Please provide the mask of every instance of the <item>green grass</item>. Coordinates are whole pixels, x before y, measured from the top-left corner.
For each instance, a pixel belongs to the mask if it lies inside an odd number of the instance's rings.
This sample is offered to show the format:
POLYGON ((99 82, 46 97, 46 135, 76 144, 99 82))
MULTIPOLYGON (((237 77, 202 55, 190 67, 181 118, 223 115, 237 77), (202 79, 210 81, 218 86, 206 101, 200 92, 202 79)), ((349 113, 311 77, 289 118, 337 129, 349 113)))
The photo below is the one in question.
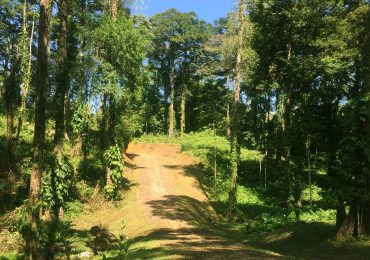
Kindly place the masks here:
MULTIPOLYGON (((248 233, 258 233, 271 232, 287 225, 294 224, 297 220, 297 213, 299 212, 299 220, 308 223, 319 222, 333 224, 335 220, 335 211, 326 205, 329 204, 323 200, 323 190, 316 185, 312 185, 314 206, 311 210, 309 206, 309 188, 305 186, 303 192, 303 200, 304 204, 302 208, 298 209, 291 206, 287 203, 287 196, 284 190, 285 184, 279 181, 269 184, 267 188, 261 187, 259 181, 259 162, 263 159, 263 155, 259 151, 241 148, 239 172, 239 183, 237 189, 237 213, 235 217, 235 222, 240 224, 244 231, 248 233)), ((227 209, 228 192, 230 184, 230 163, 229 142, 225 137, 217 136, 210 129, 200 132, 185 134, 181 137, 170 139, 163 135, 145 135, 135 140, 135 142, 162 143, 166 143, 177 144, 181 146, 181 151, 193 156, 197 158, 204 171, 202 182, 210 187, 210 195, 213 206, 219 214, 224 215, 227 209), (214 182, 214 173, 215 155, 216 153, 217 171, 217 183, 214 182)))
POLYGON ((24 259, 24 254, 20 254, 16 252, 10 253, 4 253, 4 254, 0 252, 0 260, 19 260, 24 259))
MULTIPOLYGON (((303 184, 303 206, 299 209, 288 205, 286 194, 283 190, 286 184, 280 180, 269 183, 267 188, 261 187, 258 182, 259 172, 259 162, 263 155, 257 151, 241 148, 239 180, 237 200, 238 208, 234 224, 222 222, 216 224, 215 229, 219 236, 245 243, 259 250, 273 252, 289 258, 308 259, 368 259, 370 254, 370 244, 369 240, 361 241, 335 241, 335 210, 331 208, 330 194, 326 194, 323 188, 316 182, 312 183, 313 207, 309 207, 309 188, 307 184, 303 184), (297 209, 300 216, 298 223, 296 217, 297 209)), ((134 141, 139 142, 180 144, 182 151, 198 158, 204 169, 204 180, 212 190, 212 200, 214 208, 221 214, 226 211, 229 182, 229 143, 226 138, 214 135, 212 131, 186 134, 182 137, 169 139, 165 136, 146 135, 134 141), (215 187, 213 184, 214 156, 215 147, 217 152, 218 174, 219 179, 215 187)), ((322 180, 323 166, 313 172, 313 176, 318 183, 322 180)), ((316 165, 321 166, 320 162, 316 165)))
MULTIPOLYGON (((303 195, 303 206, 300 210, 300 222, 296 221, 295 209, 287 205, 285 193, 281 192, 284 187, 284 183, 278 181, 269 183, 267 188, 261 187, 258 182, 259 174, 259 162, 264 156, 258 151, 241 148, 240 167, 237 201, 237 213, 234 224, 228 224, 224 222, 216 223, 213 230, 220 236, 238 242, 244 242, 249 247, 262 252, 275 252, 289 258, 320 259, 367 259, 370 254, 370 244, 368 240, 360 241, 347 241, 341 242, 333 240, 335 233, 335 211, 328 206, 330 202, 326 201, 328 197, 317 183, 312 185, 314 207, 311 209, 308 204, 309 198, 309 191, 308 186, 304 184, 303 195)), ((170 139, 166 136, 146 135, 134 141, 137 142, 177 144, 181 146, 181 151, 197 158, 203 170, 203 176, 202 181, 210 188, 211 202, 218 213, 225 215, 227 205, 230 164, 229 143, 226 138, 214 135, 213 131, 207 130, 202 132, 186 134, 182 137, 170 139), (215 151, 217 166, 217 181, 215 186, 213 180, 215 157, 215 151)), ((81 156, 76 156, 70 159, 76 171, 75 193, 72 200, 65 205, 66 221, 70 221, 81 213, 84 206, 92 195, 96 186, 104 177, 104 168, 98 154, 92 152, 84 163, 80 161, 81 156)), ((168 255, 175 254, 176 250, 172 251, 159 245, 147 243, 142 244, 133 242, 130 248, 130 256, 134 258, 144 258, 149 255, 158 258, 166 259, 168 255)), ((87 250, 86 243, 92 239, 88 233, 70 233, 67 239, 72 248, 72 254, 87 250)), ((26 164, 28 156, 27 151, 32 143, 31 124, 24 129, 23 144, 26 148, 16 150, 22 152, 18 158, 24 158, 24 168, 29 168, 26 164)), ((23 259, 22 255, 15 253, 11 253, 13 249, 8 249, 9 253, 0 253, 0 259, 23 259)), ((5 127, 1 128, 5 123, 4 118, 0 116, 0 133, 3 137, 5 127)), ((113 256, 114 251, 107 252, 107 256, 113 256)), ((72 147, 66 147, 66 151, 71 151, 72 147)))

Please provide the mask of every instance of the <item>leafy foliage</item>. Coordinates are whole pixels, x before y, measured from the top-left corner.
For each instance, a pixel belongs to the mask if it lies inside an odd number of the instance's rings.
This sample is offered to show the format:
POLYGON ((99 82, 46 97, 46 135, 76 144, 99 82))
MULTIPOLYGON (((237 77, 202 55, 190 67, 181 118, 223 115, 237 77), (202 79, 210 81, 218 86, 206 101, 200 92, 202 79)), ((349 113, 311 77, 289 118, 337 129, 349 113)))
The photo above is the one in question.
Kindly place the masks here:
POLYGON ((124 168, 124 164, 122 156, 121 150, 118 145, 114 145, 109 148, 109 149, 105 151, 104 156, 106 163, 107 167, 108 167, 110 172, 111 184, 104 187, 104 191, 107 198, 110 199, 118 199, 120 195, 119 193, 119 189, 120 185, 122 182, 122 173, 124 168))
POLYGON ((60 159, 53 157, 53 161, 50 166, 50 168, 46 171, 43 176, 42 189, 42 199, 50 209, 58 209, 64 205, 69 194, 72 182, 74 176, 74 172, 72 167, 66 158, 64 157, 60 159))

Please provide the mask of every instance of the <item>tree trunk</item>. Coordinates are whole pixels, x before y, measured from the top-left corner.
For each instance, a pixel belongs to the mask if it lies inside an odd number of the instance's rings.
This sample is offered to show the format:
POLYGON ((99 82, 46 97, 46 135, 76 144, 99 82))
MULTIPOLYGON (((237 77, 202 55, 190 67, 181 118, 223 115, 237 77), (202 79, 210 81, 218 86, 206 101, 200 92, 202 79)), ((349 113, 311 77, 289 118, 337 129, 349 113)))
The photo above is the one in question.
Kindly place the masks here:
MULTIPOLYGON (((108 137, 107 148, 109 149, 111 145, 115 145, 115 133, 116 117, 115 113, 116 111, 114 94, 111 93, 109 96, 109 108, 108 113, 109 111, 108 130, 108 137)), ((117 0, 111 0, 111 17, 113 22, 116 22, 117 18, 117 8, 118 8, 117 4, 117 0)), ((111 170, 109 166, 107 166, 106 169, 106 186, 111 186, 112 184, 111 174, 111 170)))
POLYGON ((104 93, 101 99, 101 103, 102 119, 100 125, 100 145, 102 150, 105 150, 107 147, 107 139, 108 141, 107 134, 107 124, 109 119, 108 116, 108 95, 105 93, 104 93))
POLYGON ((306 147, 307 151, 307 155, 308 171, 308 177, 309 193, 310 206, 312 209, 313 205, 313 199, 312 182, 311 166, 311 162, 310 145, 308 140, 306 147))
POLYGON ((48 57, 50 17, 51 9, 51 0, 41 0, 40 3, 39 30, 38 54, 37 77, 37 83, 35 91, 35 115, 34 138, 34 143, 33 162, 30 180, 29 203, 29 220, 31 224, 31 228, 29 236, 26 241, 27 253, 31 259, 39 259, 39 254, 37 238, 37 232, 39 224, 39 211, 37 206, 41 190, 41 181, 44 157, 45 133, 46 124, 45 123, 46 102, 48 87, 48 57))
MULTIPOLYGON (((32 47, 34 31, 34 18, 33 16, 32 23, 31 32, 29 41, 28 50, 27 49, 26 42, 24 42, 22 48, 23 48, 23 52, 22 63, 23 63, 22 68, 24 74, 23 77, 24 80, 22 88, 21 104, 20 113, 18 120, 17 135, 17 140, 19 139, 23 122, 23 119, 26 108, 26 102, 29 90, 29 86, 31 77, 32 55, 32 47), (25 70, 24 66, 28 67, 25 70), (24 63, 28 63, 27 65, 24 63)), ((28 4, 27 0, 24 1, 23 10, 23 27, 22 25, 23 34, 26 35, 27 31, 27 14, 28 4)))
POLYGON ((356 215, 354 206, 354 202, 352 202, 348 215, 343 215, 345 216, 343 220, 342 219, 342 223, 338 229, 336 236, 337 239, 345 239, 349 237, 353 236, 355 228, 355 215, 356 215))
MULTIPOLYGON (((291 170, 291 155, 290 157, 291 149, 290 143, 291 135, 290 129, 291 123, 291 118, 292 96, 292 84, 291 80, 289 76, 285 79, 284 92, 285 90, 282 106, 282 122, 281 131, 282 129, 281 137, 281 141, 282 155, 284 159, 284 166, 283 171, 286 171, 285 177, 285 181, 287 185, 288 189, 288 198, 294 191, 293 174, 294 174, 291 170)), ((288 41, 287 48, 287 61, 289 62, 292 57, 292 43, 288 41)))
POLYGON ((60 28, 60 34, 58 42, 58 51, 57 64, 56 82, 55 103, 55 124, 54 147, 54 151, 59 158, 62 154, 62 150, 65 125, 65 106, 66 92, 68 91, 69 81, 68 69, 67 60, 67 22, 67 0, 60 0, 58 6, 59 10, 60 28))
MULTIPOLYGON (((228 88, 227 89, 227 97, 226 103, 227 101, 226 114, 226 135, 229 140, 231 136, 230 121, 230 92, 228 88)), ((227 88, 228 86, 229 80, 229 76, 227 76, 227 88)))
POLYGON ((186 115, 186 90, 187 92, 186 86, 184 86, 182 91, 181 100, 181 117, 180 126, 181 136, 183 135, 185 131, 186 115))
POLYGON ((174 65, 172 62, 170 70, 170 85, 171 91, 170 96, 171 94, 171 100, 169 108, 169 125, 168 136, 169 138, 173 138, 174 137, 175 125, 175 118, 174 105, 175 91, 174 72, 174 65))
POLYGON ((115 136, 116 118, 116 112, 115 99, 114 94, 110 94, 109 97, 109 111, 108 130, 108 138, 107 147, 109 148, 110 146, 115 144, 115 136))
POLYGON ((228 199, 228 211, 227 215, 228 217, 228 221, 231 221, 234 214, 236 204, 238 168, 238 127, 239 115, 240 91, 241 69, 241 55, 243 44, 244 24, 246 8, 246 0, 240 0, 239 5, 239 20, 240 26, 238 34, 238 44, 237 57, 235 71, 234 101, 233 122, 231 136, 231 184, 228 199))

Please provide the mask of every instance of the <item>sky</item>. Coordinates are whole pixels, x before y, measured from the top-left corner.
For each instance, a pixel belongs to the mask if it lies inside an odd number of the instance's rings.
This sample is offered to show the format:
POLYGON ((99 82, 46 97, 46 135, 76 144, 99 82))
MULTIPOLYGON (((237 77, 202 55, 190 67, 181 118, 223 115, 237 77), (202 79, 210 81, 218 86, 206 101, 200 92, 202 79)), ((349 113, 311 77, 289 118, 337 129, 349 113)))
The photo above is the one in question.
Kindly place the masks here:
POLYGON ((236 0, 137 0, 136 9, 133 13, 139 14, 143 14, 149 17, 157 13, 159 13, 171 8, 175 8, 182 12, 186 12, 193 11, 198 14, 198 17, 210 23, 219 18, 224 17, 231 9, 235 1, 236 0))

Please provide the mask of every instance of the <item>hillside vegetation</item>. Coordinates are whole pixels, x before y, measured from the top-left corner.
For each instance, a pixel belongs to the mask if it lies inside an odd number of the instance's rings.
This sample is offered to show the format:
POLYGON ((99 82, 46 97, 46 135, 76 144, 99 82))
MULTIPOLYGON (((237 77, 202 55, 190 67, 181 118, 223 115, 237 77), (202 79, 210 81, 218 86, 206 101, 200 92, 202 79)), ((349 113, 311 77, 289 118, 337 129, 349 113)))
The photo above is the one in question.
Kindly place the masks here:
MULTIPOLYGON (((208 22, 194 12, 184 12, 171 8, 147 17, 138 13, 137 3, 148 5, 147 1, 125 0, 0 0, 0 258, 50 259, 87 258, 105 259, 150 258, 240 259, 249 258, 366 258, 370 245, 370 0, 235 0, 233 6, 227 7, 227 1, 204 0, 193 6, 190 1, 181 1, 187 10, 197 10, 208 1, 207 13, 214 17, 217 8, 224 10, 224 17, 208 22)), ((152 6, 180 6, 179 1, 153 1, 152 6)))

